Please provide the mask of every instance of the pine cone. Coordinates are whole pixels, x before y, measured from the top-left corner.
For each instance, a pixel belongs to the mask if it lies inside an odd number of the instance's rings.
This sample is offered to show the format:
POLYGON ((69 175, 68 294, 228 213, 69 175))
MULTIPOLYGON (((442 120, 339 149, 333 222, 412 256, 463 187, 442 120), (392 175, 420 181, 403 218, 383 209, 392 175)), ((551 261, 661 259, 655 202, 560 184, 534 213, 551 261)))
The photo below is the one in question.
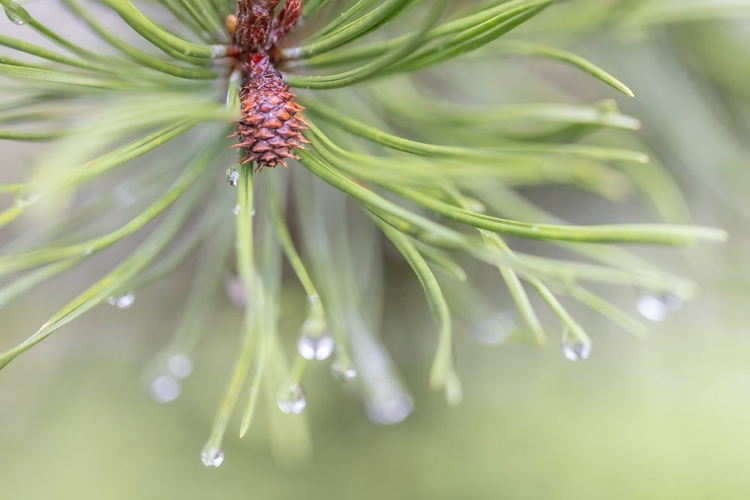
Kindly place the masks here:
POLYGON ((304 108, 297 104, 288 84, 282 80, 281 74, 272 67, 265 57, 258 61, 253 61, 252 69, 241 84, 240 95, 242 113, 236 132, 230 137, 240 137, 240 142, 232 147, 245 147, 246 155, 242 158, 242 163, 257 162, 256 172, 265 167, 275 167, 280 163, 286 168, 285 159, 300 159, 293 152, 294 148, 305 148, 304 144, 308 142, 300 132, 309 126, 300 113, 304 108))

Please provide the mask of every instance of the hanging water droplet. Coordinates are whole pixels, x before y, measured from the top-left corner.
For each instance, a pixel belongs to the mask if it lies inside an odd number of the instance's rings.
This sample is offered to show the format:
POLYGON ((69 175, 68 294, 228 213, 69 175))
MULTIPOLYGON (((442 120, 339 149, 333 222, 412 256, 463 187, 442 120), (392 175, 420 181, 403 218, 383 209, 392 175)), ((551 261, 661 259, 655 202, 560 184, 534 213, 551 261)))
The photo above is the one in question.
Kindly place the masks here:
POLYGON ((516 330, 516 322, 515 317, 510 311, 499 311, 487 317, 476 325, 473 331, 474 334, 481 343, 488 345, 497 345, 508 340, 516 330))
POLYGON ((238 185, 240 174, 238 170, 233 167, 229 167, 226 171, 225 179, 230 186, 235 187, 238 185))
POLYGON ((252 217, 256 215, 256 211, 255 208, 253 208, 250 213, 251 217, 252 217))
POLYGON ((181 388, 179 381, 170 375, 162 375, 155 378, 151 383, 149 387, 150 393, 152 397, 156 402, 163 403, 168 403, 175 400, 180 396, 181 388))
POLYGON ((306 406, 307 401, 306 394, 302 386, 298 384, 294 384, 286 389, 282 389, 278 395, 277 404, 279 408, 283 413, 290 414, 298 414, 302 412, 306 406))
POLYGON ((84 255, 88 256, 89 255, 93 254, 94 250, 94 248, 92 247, 88 247, 84 249, 84 255))
POLYGON ((120 205, 124 206, 128 206, 134 203, 138 198, 136 194, 133 191, 134 186, 130 186, 129 184, 120 184, 115 187, 115 196, 120 205))
POLYGON ((565 341, 563 344, 563 354, 568 360, 573 361, 585 360, 589 358, 592 350, 592 343, 577 341, 565 341))
POLYGON ((368 417, 373 423, 381 425, 393 425, 401 422, 409 416, 413 409, 413 401, 406 393, 397 393, 391 397, 381 400, 368 401, 366 404, 366 413, 368 417))
POLYGON ((219 467, 223 463, 224 459, 224 452, 220 448, 212 447, 206 447, 201 452, 201 460, 203 464, 207 467, 219 467))
POLYGON ((227 56, 228 50, 228 46, 223 44, 214 44, 210 46, 211 57, 212 59, 217 58, 222 58, 227 56))
POLYGON ((298 351, 303 358, 310 360, 316 359, 319 360, 326 360, 333 352, 335 345, 334 338, 330 335, 324 334, 319 336, 303 335, 298 339, 297 347, 298 351))
POLYGON ((679 310, 682 305, 681 299, 673 294, 664 294, 660 295, 650 294, 644 294, 637 299, 636 307, 640 314, 647 319, 656 322, 662 321, 672 312, 679 310))
POLYGON ((238 204, 236 205, 235 205, 232 212, 235 216, 239 215, 241 208, 239 204, 238 204))
POLYGON ((486 213, 487 209, 485 205, 479 201, 475 199, 469 199, 468 202, 468 207, 472 212, 479 213, 483 214, 486 213))
POLYGON ((18 14, 14 13, 9 9, 8 8, 4 8, 5 13, 7 17, 12 23, 16 25, 21 26, 26 24, 25 20, 21 18, 18 14))
POLYGON ((193 362, 191 358, 184 354, 176 354, 171 357, 168 362, 168 368, 171 374, 179 379, 183 379, 189 376, 193 370, 193 362))
POLYGON ((108 303, 121 309, 126 309, 132 306, 135 301, 135 294, 130 293, 119 296, 113 296, 108 298, 108 303))
POLYGON ((246 305, 246 295, 244 285, 240 279, 236 276, 233 275, 226 278, 224 282, 225 293, 233 304, 239 308, 244 309, 246 305))
POLYGON ((334 379, 340 382, 344 383, 356 378, 357 374, 357 370, 353 365, 349 364, 345 367, 338 358, 332 363, 331 368, 331 373, 334 379))

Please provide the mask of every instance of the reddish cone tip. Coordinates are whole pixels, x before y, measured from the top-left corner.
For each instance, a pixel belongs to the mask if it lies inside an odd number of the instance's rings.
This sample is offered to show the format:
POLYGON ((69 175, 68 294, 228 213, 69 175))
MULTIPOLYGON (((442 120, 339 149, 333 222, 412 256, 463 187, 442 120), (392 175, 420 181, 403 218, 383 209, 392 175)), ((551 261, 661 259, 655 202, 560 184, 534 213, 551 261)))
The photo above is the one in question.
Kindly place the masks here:
POLYGON ((227 27, 235 42, 229 51, 235 59, 235 67, 242 71, 242 83, 240 89, 241 115, 236 132, 230 137, 238 137, 240 142, 232 147, 243 147, 246 153, 242 159, 243 163, 256 162, 256 172, 265 167, 287 166, 286 159, 300 159, 293 152, 295 148, 305 148, 306 141, 301 132, 309 127, 300 113, 304 108, 296 103, 295 95, 274 66, 273 56, 277 44, 292 30, 299 18, 302 8, 302 0, 287 0, 275 19, 273 13, 280 0, 239 0, 237 16, 228 16, 227 27))

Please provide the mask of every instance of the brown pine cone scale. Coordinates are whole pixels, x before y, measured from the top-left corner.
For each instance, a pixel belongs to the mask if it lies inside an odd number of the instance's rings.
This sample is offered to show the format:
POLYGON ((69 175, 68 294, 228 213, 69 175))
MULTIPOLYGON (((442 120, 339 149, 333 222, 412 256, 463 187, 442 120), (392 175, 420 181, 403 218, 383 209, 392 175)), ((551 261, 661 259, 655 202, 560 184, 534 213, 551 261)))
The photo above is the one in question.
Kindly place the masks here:
POLYGON ((242 160, 243 163, 256 162, 256 172, 265 167, 275 167, 280 164, 286 167, 286 159, 300 159, 294 153, 295 148, 304 148, 307 141, 300 132, 309 126, 300 113, 304 108, 296 103, 295 96, 290 90, 289 85, 282 79, 281 74, 270 65, 267 58, 263 57, 254 60, 251 69, 243 81, 240 90, 241 114, 236 133, 231 136, 239 138, 239 143, 232 147, 243 147, 246 153, 242 160))

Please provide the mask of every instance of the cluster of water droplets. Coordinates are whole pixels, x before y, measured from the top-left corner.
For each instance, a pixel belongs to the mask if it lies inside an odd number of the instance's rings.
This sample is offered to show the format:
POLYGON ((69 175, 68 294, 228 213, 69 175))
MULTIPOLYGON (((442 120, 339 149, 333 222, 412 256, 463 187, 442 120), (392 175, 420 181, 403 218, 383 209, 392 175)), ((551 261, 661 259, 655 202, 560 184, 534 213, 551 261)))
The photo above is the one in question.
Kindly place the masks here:
MULTIPOLYGON (((241 205, 238 204, 233 207, 232 211, 233 215, 238 216, 241 212, 242 208, 241 205)), ((255 216, 256 212, 254 208, 250 210, 250 214, 251 216, 255 216)))
POLYGON ((645 318, 652 321, 657 322, 665 320, 668 315, 680 309, 682 305, 682 300, 674 294, 665 293, 661 294, 647 293, 640 296, 636 303, 636 307, 639 313, 645 318))
POLYGON ((165 372, 155 377, 149 384, 149 391, 151 396, 156 402, 163 403, 168 403, 177 399, 181 393, 181 380, 189 376, 193 370, 193 362, 191 358, 184 354, 176 354, 167 359, 165 372))
POLYGON ((131 293, 121 295, 117 296, 112 296, 108 298, 108 303, 121 309, 128 309, 134 304, 135 300, 135 295, 131 293))

